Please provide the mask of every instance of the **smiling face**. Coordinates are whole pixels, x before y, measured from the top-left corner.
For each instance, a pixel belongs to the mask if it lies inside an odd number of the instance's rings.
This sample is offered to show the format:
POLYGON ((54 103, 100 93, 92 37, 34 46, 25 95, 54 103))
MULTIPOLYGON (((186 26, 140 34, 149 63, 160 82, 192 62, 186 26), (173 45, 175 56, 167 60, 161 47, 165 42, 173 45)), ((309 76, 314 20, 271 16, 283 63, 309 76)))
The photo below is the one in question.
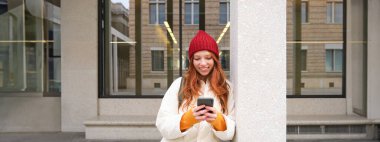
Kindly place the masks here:
POLYGON ((212 55, 213 53, 206 50, 201 50, 203 51, 199 51, 195 53, 194 52, 193 59, 193 64, 197 72, 203 76, 204 77, 206 77, 210 73, 214 66, 214 61, 212 57, 214 55, 212 55))

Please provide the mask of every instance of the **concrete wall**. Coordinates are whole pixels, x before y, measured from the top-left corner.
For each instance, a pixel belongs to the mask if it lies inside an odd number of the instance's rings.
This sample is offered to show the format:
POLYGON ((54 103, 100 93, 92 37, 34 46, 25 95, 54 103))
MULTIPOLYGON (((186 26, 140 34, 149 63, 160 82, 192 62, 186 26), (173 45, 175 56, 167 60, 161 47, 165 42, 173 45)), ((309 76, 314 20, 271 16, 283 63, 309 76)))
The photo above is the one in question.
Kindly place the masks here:
POLYGON ((157 115, 161 102, 162 99, 99 99, 99 115, 157 115))
POLYGON ((347 110, 346 99, 344 98, 290 98, 292 99, 287 99, 287 115, 343 115, 347 114, 347 110))
POLYGON ((97 0, 87 0, 83 1, 71 0, 61 0, 61 29, 62 51, 62 98, 61 96, 62 104, 62 131, 84 131, 84 127, 83 122, 88 119, 97 116, 97 106, 98 108, 97 100, 98 78, 97 67, 98 62, 97 57, 98 50, 97 41, 98 30, 97 26, 98 18, 97 0))
POLYGON ((60 105, 60 97, 43 97, 40 95, 36 95, 28 94, 28 96, 18 96, 0 97, 0 132, 36 132, 61 131, 61 121, 60 114, 61 116, 60 105))
POLYGON ((380 62, 379 64, 380 56, 380 28, 378 25, 380 22, 380 15, 379 17, 380 9, 380 1, 378 0, 369 0, 368 3, 368 118, 373 119, 380 119, 380 110, 379 112, 380 105, 379 100, 380 102, 380 76, 379 78, 380 72, 380 62))
POLYGON ((236 119, 237 129, 235 137, 235 141, 243 142, 248 141, 286 141, 286 1, 270 0, 260 1, 262 0, 252 0, 248 1, 242 0, 231 1, 231 36, 231 52, 231 79, 234 86, 235 101, 236 107, 236 119))

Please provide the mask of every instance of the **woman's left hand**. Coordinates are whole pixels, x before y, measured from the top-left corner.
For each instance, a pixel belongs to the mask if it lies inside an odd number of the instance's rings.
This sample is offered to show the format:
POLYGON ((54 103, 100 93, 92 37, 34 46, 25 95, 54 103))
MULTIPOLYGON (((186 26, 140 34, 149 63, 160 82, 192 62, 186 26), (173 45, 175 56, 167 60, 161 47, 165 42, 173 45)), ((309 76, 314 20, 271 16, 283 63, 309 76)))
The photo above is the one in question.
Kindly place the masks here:
POLYGON ((205 114, 206 118, 205 120, 210 123, 214 121, 217 117, 217 110, 213 107, 207 106, 205 107, 207 111, 206 112, 205 114))

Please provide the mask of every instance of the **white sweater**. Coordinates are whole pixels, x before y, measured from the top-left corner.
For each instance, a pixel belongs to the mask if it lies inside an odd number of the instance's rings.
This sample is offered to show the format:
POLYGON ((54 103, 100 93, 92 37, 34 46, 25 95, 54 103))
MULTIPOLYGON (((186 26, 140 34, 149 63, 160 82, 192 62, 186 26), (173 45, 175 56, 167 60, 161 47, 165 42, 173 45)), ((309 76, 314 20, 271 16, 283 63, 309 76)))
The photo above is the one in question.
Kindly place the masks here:
MULTIPOLYGON (((181 110, 183 109, 178 110, 178 93, 180 86, 182 77, 180 77, 174 81, 170 87, 167 91, 161 103, 161 106, 158 113, 156 121, 156 126, 160 132, 163 137, 161 142, 216 142, 221 140, 225 141, 230 140, 234 137, 235 129, 234 101, 234 98, 232 93, 232 89, 229 90, 228 103, 227 105, 228 109, 228 115, 223 114, 226 124, 227 128, 225 131, 216 131, 208 122, 204 121, 196 124, 184 132, 180 132, 180 121, 183 115, 186 111, 181 110)), ((220 112, 222 112, 219 100, 215 98, 214 93, 210 90, 209 85, 209 82, 201 86, 205 93, 199 97, 214 98, 214 107, 220 112)), ((196 106, 196 98, 191 105, 196 106)), ((231 84, 229 88, 232 88, 231 84)))

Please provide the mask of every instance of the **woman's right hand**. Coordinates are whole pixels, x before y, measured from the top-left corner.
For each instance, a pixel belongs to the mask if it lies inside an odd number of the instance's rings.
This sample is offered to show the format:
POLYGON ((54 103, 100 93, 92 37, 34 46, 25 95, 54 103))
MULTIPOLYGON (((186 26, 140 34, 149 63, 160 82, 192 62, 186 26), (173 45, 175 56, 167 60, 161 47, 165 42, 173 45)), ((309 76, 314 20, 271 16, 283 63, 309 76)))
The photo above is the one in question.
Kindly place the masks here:
POLYGON ((193 109, 193 116, 194 116, 196 120, 200 122, 201 121, 206 120, 207 116, 203 115, 208 111, 205 109, 205 105, 201 105, 199 106, 198 106, 194 108, 193 109))

